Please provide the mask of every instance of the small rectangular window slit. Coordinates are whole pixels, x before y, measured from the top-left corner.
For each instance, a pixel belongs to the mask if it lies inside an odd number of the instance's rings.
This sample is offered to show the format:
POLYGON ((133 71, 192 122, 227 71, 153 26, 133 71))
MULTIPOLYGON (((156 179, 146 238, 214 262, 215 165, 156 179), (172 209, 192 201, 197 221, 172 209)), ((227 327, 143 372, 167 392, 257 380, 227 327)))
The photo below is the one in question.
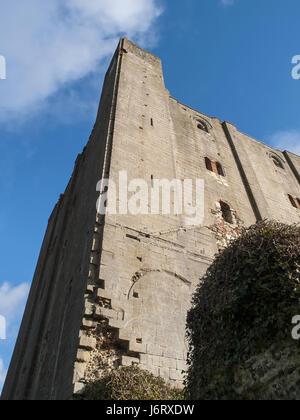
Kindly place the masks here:
POLYGON ((100 279, 98 282, 99 286, 99 288, 104 290, 105 288, 105 280, 100 279))
POLYGON ((126 237, 130 239, 136 240, 136 241, 140 242, 140 239, 137 237, 133 235, 127 234, 126 233, 126 237))

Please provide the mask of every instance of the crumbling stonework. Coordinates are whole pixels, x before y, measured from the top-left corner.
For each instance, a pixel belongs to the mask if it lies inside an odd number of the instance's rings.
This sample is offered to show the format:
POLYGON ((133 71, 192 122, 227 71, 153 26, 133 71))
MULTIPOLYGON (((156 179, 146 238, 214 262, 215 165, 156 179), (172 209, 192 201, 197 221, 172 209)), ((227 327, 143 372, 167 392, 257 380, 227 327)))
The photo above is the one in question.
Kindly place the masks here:
POLYGON ((216 202, 216 210, 212 210, 212 213, 215 215, 216 223, 209 228, 214 232, 216 238, 219 252, 230 244, 230 242, 237 238, 242 232, 243 222, 239 218, 236 211, 230 209, 232 219, 231 223, 225 221, 222 214, 221 206, 220 202, 216 202))
POLYGON ((50 218, 16 347, 2 395, 2 399, 71 399, 73 394, 82 392, 85 383, 102 375, 106 369, 123 365, 137 364, 177 386, 182 387, 187 349, 185 341, 185 322, 193 291, 217 252, 238 234, 241 226, 248 226, 264 218, 277 219, 287 223, 300 221, 300 211, 292 206, 288 196, 299 197, 300 169, 300 157, 288 152, 282 153, 238 131, 234 125, 203 114, 182 104, 172 97, 165 87, 160 59, 138 47, 126 39, 122 38, 106 75, 97 119, 87 146, 77 160, 70 183, 50 218), (205 183, 205 212, 203 225, 188 226, 183 215, 137 215, 125 214, 100 216, 96 214, 97 184, 101 178, 118 179, 119 171, 127 170, 129 179, 145 179, 151 189, 152 179, 203 179, 205 183), (221 201, 230 207, 232 219, 224 220, 225 211, 218 206, 221 201), (205 162, 206 157, 214 164, 213 171, 207 169, 205 162))

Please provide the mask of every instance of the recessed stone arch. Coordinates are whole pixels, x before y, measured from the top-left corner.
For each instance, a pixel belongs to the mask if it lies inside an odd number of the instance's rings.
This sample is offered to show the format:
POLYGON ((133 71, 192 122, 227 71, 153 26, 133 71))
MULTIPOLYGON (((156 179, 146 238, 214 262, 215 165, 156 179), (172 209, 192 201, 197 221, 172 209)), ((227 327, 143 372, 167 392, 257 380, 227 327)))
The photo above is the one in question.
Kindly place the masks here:
POLYGON ((270 158, 273 162, 276 167, 283 169, 285 169, 285 163, 284 161, 278 154, 274 153, 269 153, 269 156, 270 158))
POLYGON ((202 117, 194 117, 194 121, 198 129, 207 133, 210 133, 213 127, 212 126, 208 120, 202 117))
POLYGON ((129 297, 130 304, 127 306, 123 327, 123 332, 133 340, 135 337, 142 340, 143 344, 173 352, 179 356, 183 357, 187 349, 185 339, 186 315, 190 306, 192 290, 189 280, 178 274, 162 270, 152 270, 144 273, 135 283, 131 290, 129 297))

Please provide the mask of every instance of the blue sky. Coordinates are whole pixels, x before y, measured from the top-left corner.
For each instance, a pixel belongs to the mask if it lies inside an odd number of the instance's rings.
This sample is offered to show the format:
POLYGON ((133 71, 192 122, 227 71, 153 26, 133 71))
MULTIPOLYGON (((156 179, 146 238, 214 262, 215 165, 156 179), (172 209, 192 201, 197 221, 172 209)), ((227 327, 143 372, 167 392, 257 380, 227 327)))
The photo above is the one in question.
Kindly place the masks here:
POLYGON ((104 73, 121 34, 127 36, 163 59, 166 86, 174 97, 206 114, 235 123, 241 131, 281 149, 289 149, 300 155, 300 124, 299 115, 300 81, 292 78, 292 57, 300 54, 299 30, 300 0, 185 0, 56 0, 44 3, 40 0, 0 0, 0 54, 6 58, 7 80, 0 80, 0 191, 1 195, 0 216, 0 314, 7 318, 7 340, 0 340, 0 389, 11 356, 27 294, 33 275, 48 218, 60 194, 64 190, 72 171, 75 159, 87 141, 94 123, 104 73))

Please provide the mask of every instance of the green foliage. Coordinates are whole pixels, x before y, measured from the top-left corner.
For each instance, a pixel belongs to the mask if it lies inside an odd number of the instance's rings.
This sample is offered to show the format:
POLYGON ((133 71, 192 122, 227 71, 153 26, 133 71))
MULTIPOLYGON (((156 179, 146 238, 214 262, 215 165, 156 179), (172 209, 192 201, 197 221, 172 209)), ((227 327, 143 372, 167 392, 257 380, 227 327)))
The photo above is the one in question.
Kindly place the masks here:
POLYGON ((150 373, 140 369, 135 366, 130 367, 124 367, 114 370, 99 381, 88 385, 84 395, 84 399, 89 400, 183 400, 183 392, 172 388, 164 382, 163 378, 158 378, 150 373))
POLYGON ((247 230, 224 251, 218 255, 193 296, 193 305, 187 317, 187 335, 190 346, 188 360, 189 368, 186 380, 187 397, 193 399, 237 399, 232 386, 234 379, 234 367, 248 360, 251 356, 267 349, 276 342, 291 343, 291 321, 293 316, 300 313, 300 225, 288 226, 280 223, 263 221, 253 226, 247 230))

